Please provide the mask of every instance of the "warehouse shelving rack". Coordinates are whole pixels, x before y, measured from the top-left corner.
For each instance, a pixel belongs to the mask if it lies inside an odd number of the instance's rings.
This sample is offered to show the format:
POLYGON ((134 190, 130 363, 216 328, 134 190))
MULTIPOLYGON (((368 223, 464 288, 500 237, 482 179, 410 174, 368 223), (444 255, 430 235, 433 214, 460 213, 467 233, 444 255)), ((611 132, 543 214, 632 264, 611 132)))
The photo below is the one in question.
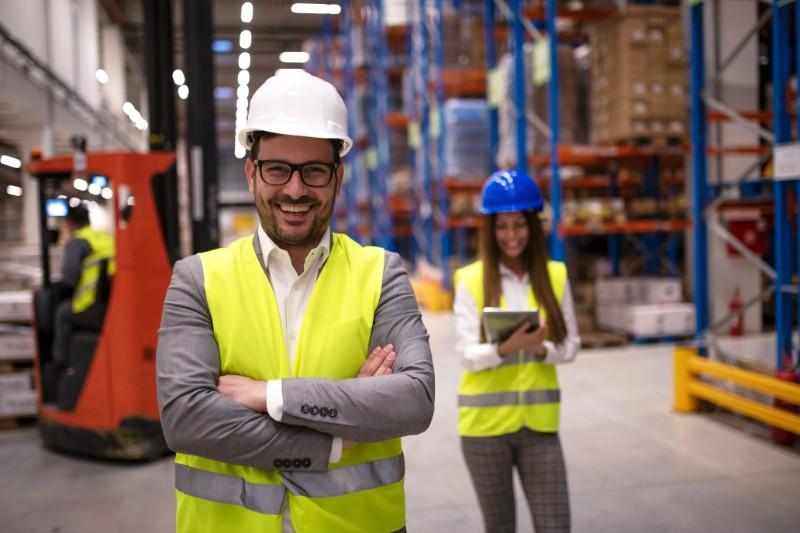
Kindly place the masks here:
MULTIPOLYGON (((796 42, 790 43, 789 23, 792 1, 772 0, 770 8, 721 63, 718 70, 709 76, 705 73, 704 4, 696 3, 689 6, 690 43, 690 64, 692 203, 695 268, 694 275, 696 314, 696 337, 701 353, 706 354, 714 339, 714 331, 733 318, 728 316, 711 325, 709 315, 709 274, 707 233, 710 229, 739 251, 741 255, 755 263, 773 283, 761 294, 755 295, 744 304, 745 308, 774 293, 777 343, 776 370, 783 368, 785 356, 792 356, 792 335, 800 326, 793 325, 791 297, 798 294, 798 285, 792 281, 798 259, 798 221, 789 202, 791 194, 800 195, 800 180, 773 181, 771 198, 758 202, 774 213, 774 265, 769 264, 751 251, 716 220, 717 213, 731 203, 722 193, 708 183, 708 157, 735 154, 748 154, 761 156, 734 182, 739 186, 767 181, 751 178, 752 173, 760 170, 772 157, 774 147, 792 142, 788 87, 792 72, 800 73, 800 58, 794 68, 790 65, 791 49, 800 50, 800 17, 795 17, 798 25, 795 32, 796 42), (773 92, 773 111, 737 111, 712 96, 711 90, 719 82, 722 71, 730 65, 751 38, 771 20, 771 72, 773 92), (761 141, 760 146, 707 147, 707 130, 709 121, 729 120, 758 134, 761 141), (769 131, 762 124, 771 120, 775 129, 769 131)), ((800 123, 796 137, 800 138, 800 123)), ((751 205, 754 199, 746 199, 751 205)))

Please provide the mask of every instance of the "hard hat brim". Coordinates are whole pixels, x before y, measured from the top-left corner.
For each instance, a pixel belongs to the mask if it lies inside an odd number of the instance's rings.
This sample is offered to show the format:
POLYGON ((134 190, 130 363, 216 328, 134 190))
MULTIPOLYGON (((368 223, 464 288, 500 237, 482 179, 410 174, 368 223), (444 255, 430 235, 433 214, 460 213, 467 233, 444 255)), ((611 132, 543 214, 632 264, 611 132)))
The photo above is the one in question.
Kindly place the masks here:
POLYGON ((315 135, 309 135, 308 130, 297 131, 293 131, 292 128, 282 127, 271 127, 268 129, 263 129, 255 127, 246 127, 239 131, 238 136, 239 143, 249 151, 252 147, 250 140, 250 133, 263 132, 284 135, 288 135, 324 139, 338 139, 342 141, 342 147, 339 152, 340 157, 344 157, 349 152, 353 145, 352 138, 345 136, 332 136, 323 134, 315 135))

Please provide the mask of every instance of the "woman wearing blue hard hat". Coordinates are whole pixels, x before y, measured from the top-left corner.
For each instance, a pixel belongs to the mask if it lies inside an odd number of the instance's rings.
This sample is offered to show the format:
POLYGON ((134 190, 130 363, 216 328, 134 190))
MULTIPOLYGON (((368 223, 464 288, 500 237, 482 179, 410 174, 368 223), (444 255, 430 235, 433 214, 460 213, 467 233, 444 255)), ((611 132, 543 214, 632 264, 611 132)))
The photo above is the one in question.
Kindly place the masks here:
POLYGON ((529 176, 512 170, 495 172, 484 185, 481 198, 480 260, 456 271, 454 306, 458 339, 457 347, 465 367, 460 386, 458 423, 464 457, 477 493, 487 532, 513 532, 515 528, 515 502, 512 477, 515 467, 521 480, 537 533, 570 531, 570 512, 566 471, 558 433, 560 394, 555 365, 573 361, 580 346, 565 264, 548 260, 545 235, 538 214, 544 206, 538 186, 529 176), (498 307, 510 310, 539 309, 539 327, 535 329, 526 321, 504 340, 496 343, 488 341, 481 322, 484 308, 498 307))

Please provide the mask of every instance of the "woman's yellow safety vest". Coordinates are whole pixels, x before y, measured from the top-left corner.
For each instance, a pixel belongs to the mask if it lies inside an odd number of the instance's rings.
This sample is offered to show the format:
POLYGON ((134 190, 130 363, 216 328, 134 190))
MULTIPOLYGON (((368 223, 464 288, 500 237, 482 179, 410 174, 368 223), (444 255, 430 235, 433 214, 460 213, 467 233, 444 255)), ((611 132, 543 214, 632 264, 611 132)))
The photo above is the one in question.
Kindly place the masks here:
POLYGON ((113 238, 106 232, 94 229, 89 226, 85 226, 74 232, 74 238, 86 240, 90 245, 92 252, 82 262, 81 276, 73 294, 72 303, 72 312, 77 313, 85 311, 95 303, 97 298, 97 286, 100 273, 100 265, 103 259, 108 259, 107 275, 112 276, 115 272, 115 246, 113 238))
MULTIPOLYGON (((384 265, 384 250, 372 247, 362 247, 344 235, 333 234, 332 249, 313 289, 302 323, 293 365, 291 369, 276 298, 253 247, 252 238, 241 239, 226 248, 200 254, 207 300, 219 351, 221 374, 241 374, 259 380, 301 377, 346 379, 355 377, 365 361, 374 315, 381 293, 384 265)), ((325 472, 289 472, 236 465, 182 453, 176 454, 177 531, 189 533, 251 532, 280 533, 284 499, 288 497, 293 527, 297 533, 340 532, 344 533, 391 532, 405 527, 404 466, 400 438, 374 443, 361 443, 343 451, 342 460, 325 472)))
MULTIPOLYGON (((458 399, 458 428, 461 436, 486 437, 513 433, 524 427, 541 432, 557 432, 559 427, 560 393, 555 365, 538 362, 532 353, 522 352, 504 357, 503 363, 496 367, 476 372, 465 370, 462 375, 458 399)), ((478 261, 460 269, 455 274, 455 282, 464 284, 474 300, 480 312, 483 308, 483 262, 478 261)), ((551 261, 547 264, 550 280, 556 297, 560 304, 567 281, 567 271, 564 263, 551 261)), ((528 305, 534 309, 539 307, 535 296, 529 284, 528 305)), ((501 296, 500 307, 506 306, 505 298, 501 296)), ((539 308, 540 316, 546 319, 546 312, 539 308)))

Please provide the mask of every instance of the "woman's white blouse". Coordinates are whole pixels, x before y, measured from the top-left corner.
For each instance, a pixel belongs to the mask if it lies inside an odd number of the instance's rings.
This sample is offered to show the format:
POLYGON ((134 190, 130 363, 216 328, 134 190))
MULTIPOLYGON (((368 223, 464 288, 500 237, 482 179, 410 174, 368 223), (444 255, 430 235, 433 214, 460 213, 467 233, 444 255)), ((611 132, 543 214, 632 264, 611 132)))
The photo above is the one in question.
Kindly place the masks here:
MULTIPOLYGON (((456 323, 456 331, 458 338, 456 348, 462 357, 462 363, 467 370, 475 372, 499 366, 503 360, 498 353, 496 344, 480 343, 480 313, 472 296, 464 284, 460 283, 455 287, 454 308, 456 323)), ((563 342, 558 344, 548 341, 543 342, 547 352, 544 362, 551 364, 563 364, 574 360, 580 347, 581 342, 577 328, 570 286, 567 282, 561 302, 561 309, 565 322, 567 334, 563 342)), ((528 296, 529 277, 527 273, 520 277, 501 264, 500 269, 501 287, 508 309, 529 309, 528 296)))

